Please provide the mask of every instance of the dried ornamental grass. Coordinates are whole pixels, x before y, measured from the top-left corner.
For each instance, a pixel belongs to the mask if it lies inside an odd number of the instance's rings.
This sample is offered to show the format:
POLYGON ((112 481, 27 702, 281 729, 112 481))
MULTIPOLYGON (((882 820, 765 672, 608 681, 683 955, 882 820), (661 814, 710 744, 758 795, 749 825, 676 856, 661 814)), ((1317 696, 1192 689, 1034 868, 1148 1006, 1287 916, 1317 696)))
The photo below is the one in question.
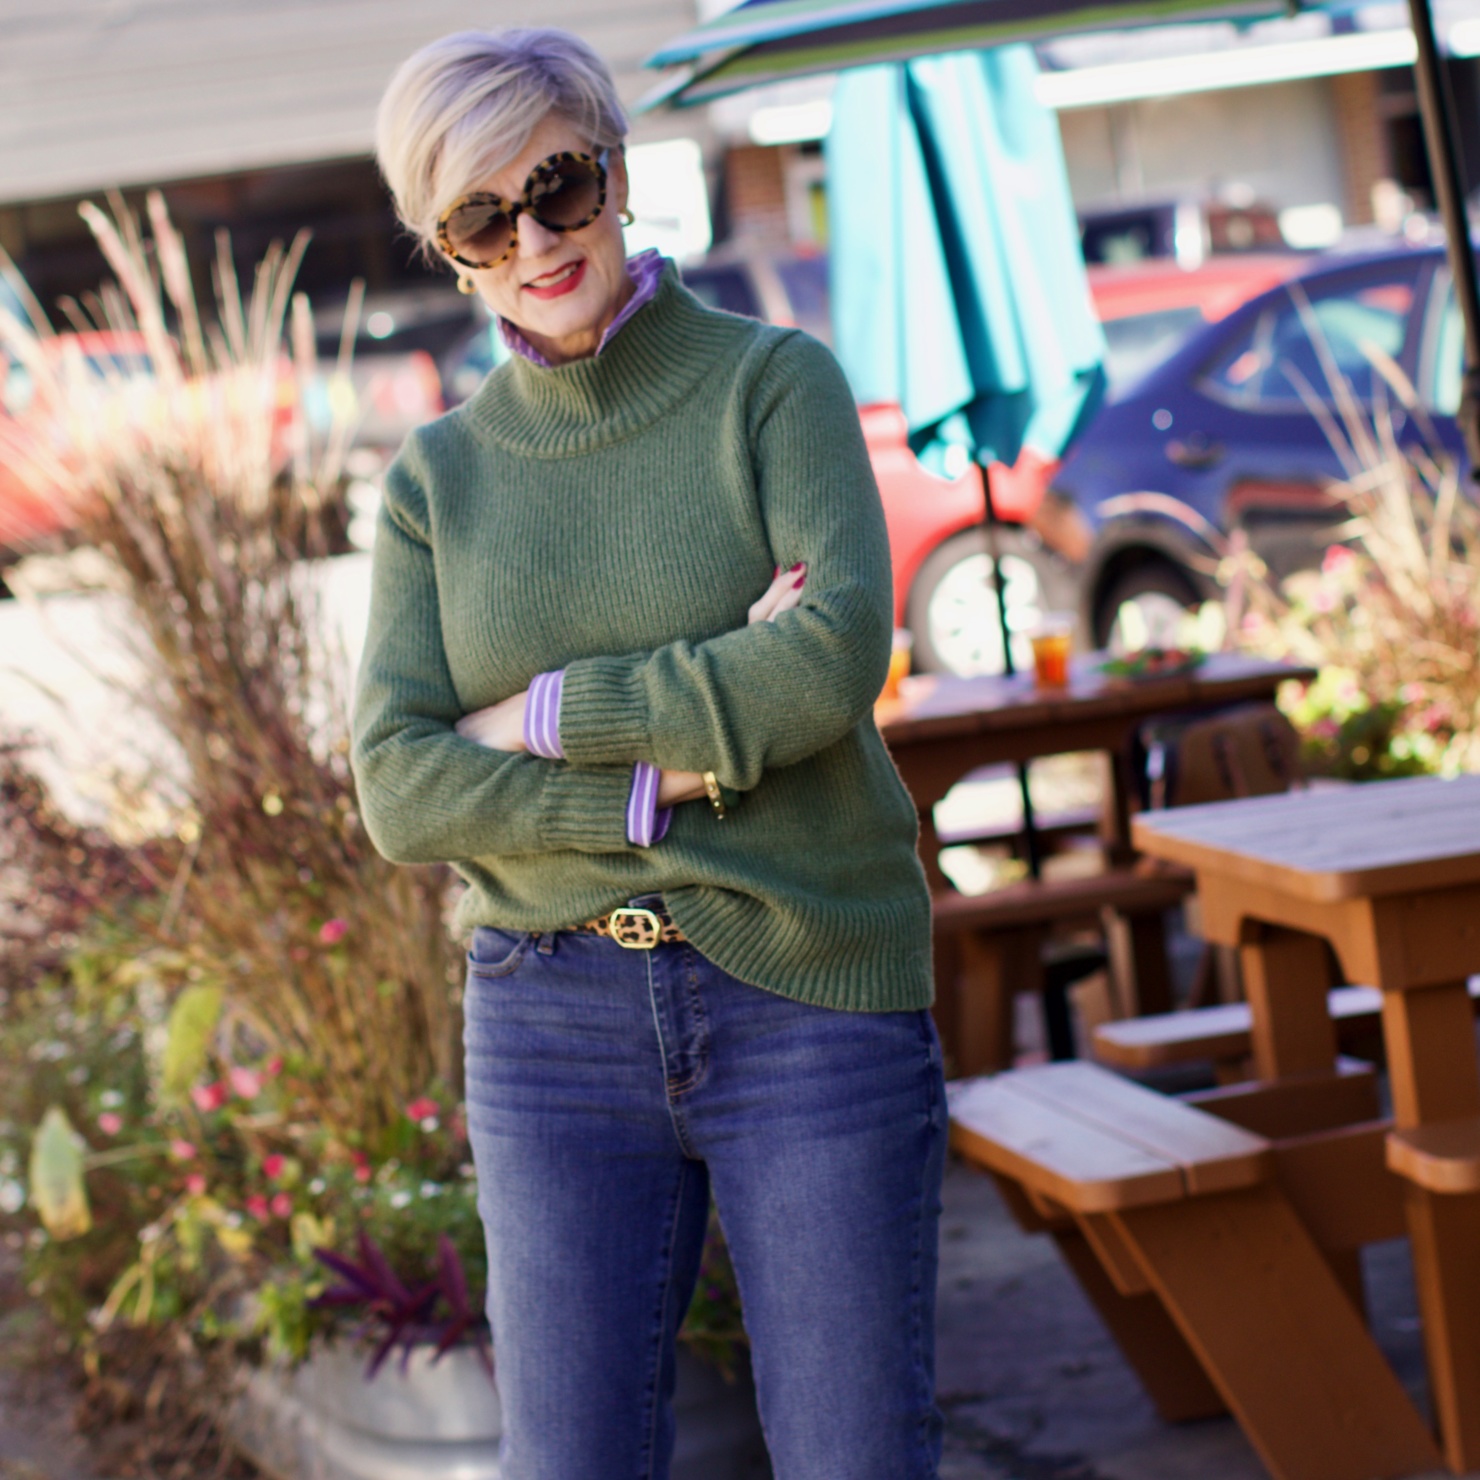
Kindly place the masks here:
POLYGON ((1332 410, 1289 364, 1284 367, 1341 460, 1346 477, 1329 490, 1346 514, 1319 570, 1296 574, 1276 591, 1258 560, 1244 547, 1225 560, 1222 575, 1231 595, 1231 621, 1246 643, 1266 652, 1323 669, 1316 737, 1368 717, 1385 755, 1357 754, 1357 774, 1480 771, 1480 507, 1439 437, 1414 387, 1400 367, 1374 345, 1361 346, 1392 398, 1380 390, 1371 409, 1362 405, 1339 369, 1307 301, 1292 288, 1331 390, 1332 410), (1399 417, 1410 419, 1418 439, 1400 437, 1399 417))
POLYGON ((84 305, 65 305, 77 333, 107 334, 110 353, 84 355, 75 336, 52 334, 33 299, 29 326, 0 309, 0 340, 31 377, 47 420, 0 420, 0 457, 31 490, 64 505, 74 541, 101 551, 138 633, 145 665, 130 702, 156 719, 178 748, 182 773, 155 783, 172 810, 180 851, 161 926, 219 972, 234 1009, 267 1049, 287 1056, 310 1085, 318 1116, 354 1144, 372 1144, 398 1122, 400 1107, 431 1084, 456 1082, 458 1029, 444 916, 445 873, 392 867, 377 856, 359 818, 349 764, 342 661, 320 620, 313 559, 327 549, 326 529, 350 432, 347 358, 356 316, 352 303, 339 362, 329 382, 332 424, 317 432, 308 410, 318 376, 308 301, 291 286, 307 237, 268 252, 243 296, 223 237, 214 266, 215 317, 201 316, 182 243, 156 193, 148 201, 148 231, 117 201, 111 217, 88 204, 81 208, 117 279, 84 305))

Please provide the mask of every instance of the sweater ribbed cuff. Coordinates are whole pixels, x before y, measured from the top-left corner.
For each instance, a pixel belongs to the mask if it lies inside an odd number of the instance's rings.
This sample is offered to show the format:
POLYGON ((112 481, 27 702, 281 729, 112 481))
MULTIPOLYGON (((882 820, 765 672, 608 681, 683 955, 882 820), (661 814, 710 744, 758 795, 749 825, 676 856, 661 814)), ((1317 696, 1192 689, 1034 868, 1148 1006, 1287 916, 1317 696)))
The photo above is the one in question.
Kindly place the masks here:
POLYGON ((579 768, 570 765, 553 768, 541 794, 539 828, 545 846, 593 853, 626 851, 630 847, 627 830, 628 805, 632 786, 631 766, 579 768))
POLYGON ((645 690, 628 659, 600 657, 575 661, 565 668, 559 718, 559 741, 567 759, 575 765, 615 764, 647 758, 651 751, 645 690))

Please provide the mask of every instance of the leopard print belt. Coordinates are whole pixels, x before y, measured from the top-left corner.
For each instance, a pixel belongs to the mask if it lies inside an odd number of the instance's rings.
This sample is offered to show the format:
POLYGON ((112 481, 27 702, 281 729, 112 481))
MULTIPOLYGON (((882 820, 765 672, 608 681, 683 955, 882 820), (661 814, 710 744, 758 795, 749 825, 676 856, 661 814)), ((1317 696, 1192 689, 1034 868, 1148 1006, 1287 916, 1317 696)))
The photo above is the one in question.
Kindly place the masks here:
POLYGON ((650 907, 624 907, 572 928, 575 933, 592 933, 608 937, 626 949, 650 950, 661 944, 686 942, 687 938, 672 920, 664 906, 660 903, 650 907))

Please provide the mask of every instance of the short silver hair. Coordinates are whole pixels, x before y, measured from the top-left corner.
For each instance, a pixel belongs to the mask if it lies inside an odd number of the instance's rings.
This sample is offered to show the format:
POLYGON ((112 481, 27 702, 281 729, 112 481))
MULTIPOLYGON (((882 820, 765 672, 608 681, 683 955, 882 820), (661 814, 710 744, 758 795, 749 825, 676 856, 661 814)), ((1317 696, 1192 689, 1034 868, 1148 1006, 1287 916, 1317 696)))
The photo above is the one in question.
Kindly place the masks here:
POLYGON ((498 31, 464 31, 444 37, 420 49, 398 68, 383 97, 377 115, 377 158, 402 223, 420 238, 425 251, 435 252, 435 226, 442 211, 518 156, 543 118, 555 112, 583 133, 596 151, 620 146, 629 128, 609 68, 589 45, 571 33, 555 28, 515 28, 498 31))

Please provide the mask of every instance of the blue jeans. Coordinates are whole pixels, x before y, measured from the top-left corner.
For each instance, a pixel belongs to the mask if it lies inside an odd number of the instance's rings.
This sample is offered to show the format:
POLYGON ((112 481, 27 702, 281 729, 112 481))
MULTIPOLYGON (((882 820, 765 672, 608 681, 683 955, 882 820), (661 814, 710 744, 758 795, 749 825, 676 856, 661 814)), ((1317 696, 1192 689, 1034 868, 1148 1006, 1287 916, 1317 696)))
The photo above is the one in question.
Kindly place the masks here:
POLYGON ((711 1190, 727 1237, 741 1292, 762 1421, 776 1480, 934 1480, 942 1431, 932 1392, 937 1233, 947 1120, 939 1047, 927 1012, 851 1013, 804 1005, 738 981, 683 943, 637 952, 595 935, 532 936, 478 928, 470 951, 465 1008, 467 1107, 491 1271, 488 1306, 504 1421, 504 1480, 666 1480, 673 1446, 674 1343, 696 1281, 711 1190))

